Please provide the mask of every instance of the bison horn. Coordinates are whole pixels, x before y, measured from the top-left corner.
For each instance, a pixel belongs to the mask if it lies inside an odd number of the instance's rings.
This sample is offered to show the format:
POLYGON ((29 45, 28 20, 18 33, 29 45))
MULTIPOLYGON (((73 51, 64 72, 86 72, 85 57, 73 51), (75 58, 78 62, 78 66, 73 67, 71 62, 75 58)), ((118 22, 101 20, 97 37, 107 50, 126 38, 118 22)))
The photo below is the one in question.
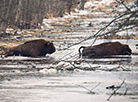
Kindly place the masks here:
POLYGON ((50 44, 50 42, 46 42, 45 45, 45 46, 49 46, 50 44))

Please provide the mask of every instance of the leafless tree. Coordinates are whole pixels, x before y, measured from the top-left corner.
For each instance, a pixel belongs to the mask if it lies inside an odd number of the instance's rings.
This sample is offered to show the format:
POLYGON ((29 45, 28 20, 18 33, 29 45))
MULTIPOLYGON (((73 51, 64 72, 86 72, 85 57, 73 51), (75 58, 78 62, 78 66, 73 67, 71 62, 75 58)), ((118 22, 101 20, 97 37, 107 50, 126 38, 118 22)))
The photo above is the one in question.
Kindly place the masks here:
POLYGON ((5 34, 6 32, 6 28, 9 26, 15 29, 19 28, 21 29, 25 29, 36 28, 39 23, 41 24, 43 19, 47 14, 51 14, 53 16, 64 16, 62 15, 66 12, 68 12, 70 13, 72 9, 76 7, 76 5, 79 5, 79 1, 80 2, 84 0, 0 0, 0 34, 5 34))

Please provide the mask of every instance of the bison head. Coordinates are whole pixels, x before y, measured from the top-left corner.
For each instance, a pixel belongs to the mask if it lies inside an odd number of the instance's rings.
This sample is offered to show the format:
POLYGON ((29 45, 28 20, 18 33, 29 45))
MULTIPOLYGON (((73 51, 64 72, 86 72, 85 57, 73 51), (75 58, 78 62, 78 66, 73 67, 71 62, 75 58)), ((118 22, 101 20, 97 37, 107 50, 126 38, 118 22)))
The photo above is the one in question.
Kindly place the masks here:
POLYGON ((127 45, 123 45, 123 47, 122 54, 125 55, 131 55, 132 53, 132 52, 129 46, 127 45))
POLYGON ((47 54, 51 54, 55 52, 56 50, 54 46, 53 42, 48 41, 46 42, 45 42, 43 51, 42 52, 41 56, 43 56, 47 54))

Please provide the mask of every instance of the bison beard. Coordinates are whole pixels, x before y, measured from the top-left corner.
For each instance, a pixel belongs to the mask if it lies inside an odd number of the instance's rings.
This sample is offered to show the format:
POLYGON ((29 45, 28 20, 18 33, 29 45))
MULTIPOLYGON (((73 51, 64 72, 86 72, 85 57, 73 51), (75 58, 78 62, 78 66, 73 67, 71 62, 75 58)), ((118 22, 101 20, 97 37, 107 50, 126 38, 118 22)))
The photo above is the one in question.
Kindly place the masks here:
POLYGON ((34 57, 41 56, 45 56, 47 54, 51 54, 55 52, 55 48, 52 42, 44 40, 45 39, 36 39, 38 40, 33 40, 25 42, 25 43, 12 48, 7 51, 6 52, 5 54, 6 58, 8 56, 13 56, 13 55, 17 56, 21 55, 22 56, 34 57))
POLYGON ((90 46, 85 47, 87 46, 81 46, 79 49, 79 57, 81 57, 81 55, 89 58, 98 57, 106 56, 115 55, 131 55, 132 51, 131 50, 127 44, 122 44, 119 42, 105 42, 107 43, 98 44, 100 45, 90 46), (82 52, 81 54, 81 49, 83 49, 82 52))

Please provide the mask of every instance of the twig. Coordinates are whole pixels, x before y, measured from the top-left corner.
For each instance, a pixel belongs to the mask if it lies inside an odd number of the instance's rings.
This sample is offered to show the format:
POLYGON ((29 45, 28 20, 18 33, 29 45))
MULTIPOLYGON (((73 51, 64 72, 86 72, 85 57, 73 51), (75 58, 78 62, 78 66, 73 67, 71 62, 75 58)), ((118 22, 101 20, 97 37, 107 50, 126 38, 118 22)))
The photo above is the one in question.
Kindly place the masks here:
POLYGON ((79 86, 85 89, 91 93, 94 94, 96 93, 92 91, 94 90, 94 89, 100 85, 100 83, 99 83, 91 89, 89 89, 83 86, 79 85, 76 86, 79 86))
POLYGON ((93 92, 89 89, 83 86, 79 85, 76 85, 85 89, 91 93, 93 92))
POLYGON ((125 96, 126 95, 128 90, 130 89, 128 88, 126 88, 124 95, 125 96))
MULTIPOLYGON (((97 32, 93 35, 89 36, 89 37, 78 42, 71 45, 66 48, 62 49, 65 50, 66 50, 70 48, 83 42, 95 37, 95 38, 92 44, 90 45, 93 45, 99 36, 105 35, 106 34, 101 34, 102 32, 106 30, 109 26, 117 20, 128 14, 131 14, 129 13, 125 13, 115 18, 105 26, 102 28, 97 32)), ((115 31, 117 32, 116 28, 115 31)), ((109 33, 111 33, 110 30, 109 33)), ((118 28, 118 30, 119 30, 119 29, 118 28)), ((108 33, 107 34, 108 36, 108 33)))
POLYGON ((111 94, 107 100, 108 102, 112 96, 119 90, 117 89, 120 89, 125 82, 125 78, 123 81, 116 90, 114 90, 112 94, 111 94))
POLYGON ((96 86, 91 89, 91 91, 92 91, 102 83, 98 83, 96 86))
POLYGON ((131 12, 131 10, 125 5, 123 0, 120 1, 116 0, 117 2, 122 4, 127 10, 131 12))

